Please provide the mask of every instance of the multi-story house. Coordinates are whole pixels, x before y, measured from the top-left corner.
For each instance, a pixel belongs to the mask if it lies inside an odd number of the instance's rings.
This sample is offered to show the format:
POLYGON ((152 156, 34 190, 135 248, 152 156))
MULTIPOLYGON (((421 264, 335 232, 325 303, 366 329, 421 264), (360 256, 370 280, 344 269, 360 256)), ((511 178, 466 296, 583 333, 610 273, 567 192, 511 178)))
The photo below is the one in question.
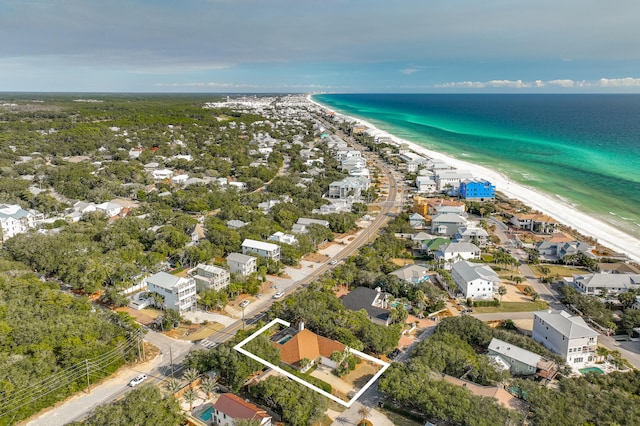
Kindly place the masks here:
POLYGON ((356 177, 350 176, 338 181, 332 182, 329 186, 328 197, 331 198, 342 199, 351 198, 358 201, 361 197, 361 193, 369 189, 370 181, 367 177, 356 177))
POLYGON ((227 257, 227 264, 231 273, 236 273, 242 276, 248 276, 257 271, 257 260, 255 257, 239 253, 230 253, 227 257))
POLYGON ((18 234, 26 232, 29 229, 35 227, 36 216, 31 212, 24 210, 18 205, 0 204, 0 226, 1 230, 0 241, 4 242, 8 239, 18 234))
POLYGON ((276 244, 260 241, 249 239, 245 239, 242 244, 242 250, 243 254, 253 254, 276 261, 280 261, 280 246, 276 244))
POLYGON ((158 294, 164 297, 163 307, 167 309, 172 309, 177 311, 181 314, 185 312, 196 310, 196 283, 193 278, 181 277, 175 276, 165 272, 159 272, 145 279, 147 290, 158 294))
POLYGON ((458 260, 464 260, 479 259, 481 254, 481 249, 473 243, 463 242, 452 242, 445 245, 443 245, 435 252, 434 257, 438 262, 442 262, 447 270, 451 267, 446 264, 450 264, 458 260))
POLYGON ((483 179, 473 179, 460 182, 460 185, 458 189, 458 194, 460 198, 469 201, 483 201, 495 199, 496 191, 495 185, 488 181, 483 179))
POLYGON ((195 274, 193 277, 195 280, 198 293, 199 292, 207 288, 212 288, 215 290, 220 290, 226 288, 230 282, 230 272, 223 268, 211 265, 202 264, 198 264, 195 270, 195 274))
POLYGON ((549 349, 559 354, 566 359, 567 363, 572 366, 579 366, 586 363, 595 361, 596 356, 597 340, 599 333, 590 328, 586 323, 582 317, 574 316, 563 310, 550 310, 546 311, 535 311, 532 338, 542 344, 549 349))
POLYGON ((625 291, 640 289, 640 274, 617 274, 597 273, 595 274, 579 274, 573 275, 571 282, 578 290, 586 294, 593 295, 601 295, 605 289, 608 295, 614 296, 625 291))
POLYGON ((271 426, 271 416, 264 410, 234 394, 228 393, 222 393, 213 405, 212 418, 214 424, 220 426, 233 426, 238 421, 252 421, 261 426, 271 426))
POLYGON ((478 299, 491 299, 497 291, 500 283, 500 278, 488 265, 473 263, 463 260, 453 263, 451 275, 459 291, 463 294, 465 298, 478 299))

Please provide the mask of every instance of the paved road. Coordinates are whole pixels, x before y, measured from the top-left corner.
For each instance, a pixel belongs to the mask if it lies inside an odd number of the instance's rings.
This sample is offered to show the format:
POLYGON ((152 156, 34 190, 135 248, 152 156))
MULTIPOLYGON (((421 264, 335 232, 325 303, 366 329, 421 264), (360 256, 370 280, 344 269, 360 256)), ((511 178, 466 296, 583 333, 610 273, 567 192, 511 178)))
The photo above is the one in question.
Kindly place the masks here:
MULTIPOLYGON (((126 385, 132 378, 141 373, 145 373, 153 380, 159 381, 171 375, 173 370, 177 369, 190 351, 197 348, 203 349, 228 340, 247 323, 257 321, 257 317, 269 309, 275 300, 265 297, 259 302, 254 302, 244 313, 248 317, 239 319, 221 331, 206 339, 205 346, 183 341, 171 339, 161 334, 150 331, 144 339, 160 348, 162 355, 149 362, 121 370, 117 375, 91 388, 90 394, 78 394, 59 406, 39 415, 27 423, 28 426, 40 426, 61 425, 86 418, 97 406, 111 402, 121 397, 131 389, 126 385)), ((381 209, 377 217, 337 254, 330 260, 340 260, 350 256, 362 246, 368 243, 376 237, 378 232, 392 217, 395 207, 402 207, 402 193, 397 192, 399 185, 390 168, 378 160, 377 165, 386 174, 389 183, 388 198, 379 203, 381 209)), ((314 269, 312 273, 290 285, 285 291, 286 296, 301 287, 309 284, 335 266, 326 263, 314 269)), ((358 145, 347 136, 338 134, 353 145, 358 145)))

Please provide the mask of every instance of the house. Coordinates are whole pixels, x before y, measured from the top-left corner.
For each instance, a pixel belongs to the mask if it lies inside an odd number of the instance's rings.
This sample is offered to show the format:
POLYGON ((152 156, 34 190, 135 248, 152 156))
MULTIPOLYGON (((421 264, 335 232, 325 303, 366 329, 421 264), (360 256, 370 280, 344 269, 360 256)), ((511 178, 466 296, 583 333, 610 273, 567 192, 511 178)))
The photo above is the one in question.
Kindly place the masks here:
POLYGON ((313 224, 315 224, 323 226, 328 228, 330 223, 326 220, 307 218, 298 218, 297 222, 296 223, 300 225, 309 226, 313 224))
POLYGON ((473 243, 461 242, 451 242, 441 246, 434 254, 434 258, 439 262, 443 262, 446 270, 447 263, 452 263, 458 260, 463 260, 480 259, 481 249, 473 243))
POLYGON ((111 202, 106 202, 102 203, 95 206, 96 210, 104 212, 107 217, 112 217, 118 215, 122 209, 122 206, 118 204, 111 202))
POLYGON ((491 299, 497 291, 500 283, 500 279, 496 273, 488 266, 483 264, 472 263, 465 260, 461 260, 453 263, 451 275, 459 291, 463 294, 465 298, 478 299, 491 299))
POLYGON ((515 376, 535 376, 550 380, 557 374, 557 366, 555 362, 546 359, 542 356, 496 338, 492 338, 488 348, 488 356, 494 360, 497 365, 501 366, 505 369, 509 369, 510 373, 515 376))
POLYGON ((236 273, 242 276, 248 276, 257 271, 257 258, 239 253, 231 253, 226 257, 227 265, 231 273, 236 273))
POLYGON ((238 220, 232 219, 234 220, 228 220, 226 223, 227 228, 234 230, 236 230, 248 225, 248 223, 240 220, 238 220))
POLYGON ((551 234, 556 232, 558 224, 556 220, 546 215, 534 213, 535 214, 516 214, 511 219, 511 224, 519 230, 525 230, 539 234, 551 234))
POLYGON ((348 158, 341 162, 341 169, 349 172, 354 169, 361 169, 366 168, 367 162, 365 158, 359 157, 352 157, 348 158))
POLYGON ((208 288, 212 288, 217 291, 227 287, 230 282, 230 272, 225 269, 216 266, 203 264, 196 265, 194 278, 196 282, 197 291, 200 292, 208 288))
POLYGON ((413 264, 411 265, 407 265, 397 270, 390 273, 389 275, 393 275, 397 277, 402 280, 412 284, 416 284, 429 281, 429 277, 428 273, 429 269, 423 267, 423 266, 413 264))
POLYGON ((458 214, 448 213, 442 213, 432 218, 431 227, 431 233, 437 235, 451 237, 455 235, 461 227, 467 226, 467 219, 458 214))
POLYGON ((249 254, 253 254, 276 261, 280 261, 280 246, 276 244, 269 243, 250 239, 245 239, 242 244, 242 251, 245 255, 249 254))
POLYGON ((445 238, 432 238, 423 244, 423 249, 425 253, 429 255, 434 256, 437 251, 444 245, 450 243, 450 240, 445 238))
POLYGON ((19 205, 5 204, 0 204, 0 225, 1 233, 0 238, 2 242, 18 234, 26 232, 27 230, 35 227, 36 223, 36 215, 32 212, 22 209, 19 205))
POLYGON ((412 212, 418 213, 426 217, 437 212, 436 208, 444 206, 450 206, 459 207, 460 211, 464 213, 466 207, 464 202, 456 200, 431 197, 425 197, 417 195, 413 197, 412 212))
POLYGON ((280 350, 280 357, 282 362, 299 370, 304 373, 315 364, 320 364, 332 368, 337 368, 337 363, 331 359, 331 355, 335 352, 339 352, 343 353, 348 349, 345 345, 336 341, 316 334, 309 330, 304 328, 304 323, 300 322, 297 329, 290 327, 276 334, 272 339, 277 340, 272 344, 280 350), (311 362, 307 365, 302 365, 302 361, 306 359, 311 362))
POLYGON ((350 158, 361 158, 362 156, 361 152, 356 150, 341 150, 336 152, 335 157, 338 162, 341 163, 346 160, 350 158))
POLYGON ((184 185, 187 181, 189 178, 188 174, 179 174, 181 175, 176 175, 171 178, 171 182, 176 185, 184 185))
POLYGON ((369 189, 370 183, 369 179, 365 177, 357 177, 349 176, 341 180, 332 182, 329 186, 328 197, 340 199, 352 198, 358 201, 361 197, 361 193, 369 189))
POLYGON ((161 181, 169 179, 173 176, 173 171, 169 169, 160 169, 156 170, 153 170, 152 175, 154 180, 157 181, 161 181))
POLYGON ((579 291, 589 295, 601 295, 605 290, 610 295, 615 295, 632 290, 640 289, 640 274, 618 274, 594 273, 592 274, 574 274, 570 282, 579 291))
POLYGON ((172 309, 177 311, 181 314, 188 311, 192 311, 196 309, 196 281, 192 278, 178 277, 165 272, 160 272, 146 278, 145 281, 148 291, 156 293, 164 297, 164 301, 163 306, 167 309, 172 309))
POLYGON ((409 223, 412 228, 417 229, 423 229, 426 225, 426 218, 421 215, 417 213, 414 213, 410 215, 409 219, 409 223))
POLYGON ((459 187, 461 182, 466 180, 473 179, 473 175, 469 171, 449 170, 444 170, 436 172, 435 179, 437 186, 437 190, 441 192, 447 192, 457 196, 459 187))
POLYGON ((272 426, 271 418, 266 411, 247 401, 234 394, 228 393, 223 393, 213 405, 212 418, 214 424, 221 426, 233 426, 237 420, 252 420, 257 422, 261 426, 272 426))
POLYGON ((567 362, 571 366, 577 366, 594 361, 596 356, 597 340, 599 334, 588 326, 582 317, 574 316, 563 310, 550 310, 546 311, 535 311, 532 338, 552 351, 561 355, 567 362))
POLYGON ((458 191, 459 198, 469 201, 483 201, 495 199, 496 191, 496 187, 488 181, 483 179, 469 179, 461 182, 458 191))
POLYGON ((342 302, 346 309, 353 311, 359 311, 363 309, 367 312, 370 320, 374 323, 387 326, 389 323, 388 294, 382 292, 380 288, 372 289, 360 286, 356 288, 346 295, 342 297, 342 302))
POLYGON ((434 193, 437 189, 437 185, 434 176, 417 176, 415 181, 418 193, 434 193))
POLYGON ((577 241, 566 242, 546 241, 541 241, 535 245, 541 258, 548 261, 560 261, 566 256, 570 256, 582 253, 590 257, 594 257, 592 253, 594 247, 586 243, 577 241))
POLYGON ((294 235, 290 234, 286 234, 280 231, 277 231, 268 238, 271 241, 279 242, 289 244, 291 245, 299 243, 297 239, 294 235))
POLYGON ((458 229, 458 232, 454 236, 455 242, 470 242, 475 244, 480 247, 486 247, 490 241, 488 232, 484 229, 479 227, 471 226, 465 226, 458 229))

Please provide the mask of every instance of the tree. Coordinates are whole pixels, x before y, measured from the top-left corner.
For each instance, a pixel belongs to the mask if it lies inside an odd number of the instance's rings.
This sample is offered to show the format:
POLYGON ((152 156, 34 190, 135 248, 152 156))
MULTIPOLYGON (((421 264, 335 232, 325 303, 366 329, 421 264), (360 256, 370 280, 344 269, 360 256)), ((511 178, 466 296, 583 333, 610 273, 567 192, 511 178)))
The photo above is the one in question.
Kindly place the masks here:
POLYGON ((500 296, 500 302, 502 302, 502 298, 506 293, 507 295, 507 287, 503 285, 500 285, 498 289, 498 293, 500 296))
POLYGON ((360 423, 365 424, 365 421, 369 415, 371 410, 370 408, 364 405, 363 405, 358 409, 358 413, 361 417, 360 423))
POLYGON ((183 397, 184 401, 188 403, 189 405, 189 411, 191 412, 193 409, 193 403, 197 398, 197 393, 198 392, 193 389, 189 389, 184 392, 183 397))
POLYGON ((206 394, 208 400, 209 398, 210 400, 210 395, 214 390, 217 384, 217 380, 215 378, 211 377, 206 377, 201 381, 200 385, 200 389, 206 394))
POLYGON ((181 386, 180 381, 174 378, 173 378, 169 380, 168 380, 165 386, 169 392, 174 393, 180 390, 181 386))
POLYGON ((178 403, 172 394, 163 398, 158 387, 151 385, 145 385, 131 391, 122 400, 106 405, 99 406, 91 416, 83 424, 87 426, 112 426, 129 425, 152 426, 164 425, 171 426, 178 426, 183 424, 183 417, 178 403))
POLYGON ((193 382, 200 376, 200 372, 197 369, 193 368, 189 368, 187 369, 186 369, 183 375, 183 377, 190 385, 191 388, 192 386, 192 382, 193 382))

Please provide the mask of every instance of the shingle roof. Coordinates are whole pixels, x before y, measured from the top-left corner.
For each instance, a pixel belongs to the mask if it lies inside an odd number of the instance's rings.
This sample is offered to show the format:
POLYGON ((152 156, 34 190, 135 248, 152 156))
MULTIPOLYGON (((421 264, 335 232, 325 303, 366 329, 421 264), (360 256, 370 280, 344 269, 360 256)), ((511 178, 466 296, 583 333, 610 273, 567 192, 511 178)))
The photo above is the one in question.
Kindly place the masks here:
POLYGON ((147 278, 146 281, 160 287, 164 288, 168 290, 172 290, 180 280, 180 277, 175 276, 165 272, 159 272, 147 278))
POLYGON ((241 263, 246 263, 252 259, 255 259, 255 257, 247 255, 240 253, 229 253, 227 257, 227 261, 231 261, 241 263))
POLYGON ((499 276, 488 266, 483 264, 477 264, 462 260, 461 261, 455 262, 452 267, 466 282, 470 282, 480 278, 492 282, 500 282, 499 276))
POLYGON ((228 393, 223 393, 213 405, 215 409, 225 414, 233 419, 254 419, 261 420, 270 417, 265 410, 263 410, 251 403, 246 401, 234 394, 228 393))
POLYGON ((281 360, 288 364, 295 364, 304 358, 311 360, 316 359, 319 355, 329 359, 331 354, 336 351, 343 352, 347 346, 339 342, 317 335, 309 330, 305 329, 299 332, 284 344, 280 345, 281 360))
POLYGON ((390 273, 390 275, 394 275, 403 280, 408 281, 412 281, 417 278, 418 279, 422 279, 427 275, 428 269, 421 266, 413 264, 414 265, 407 265, 395 271, 390 273))
POLYGON ((383 321, 387 321, 389 315, 389 311, 372 305, 379 295, 379 294, 376 290, 365 287, 356 287, 353 291, 342 297, 342 302, 345 307, 346 308, 353 311, 366 310, 370 317, 379 319, 383 321))

